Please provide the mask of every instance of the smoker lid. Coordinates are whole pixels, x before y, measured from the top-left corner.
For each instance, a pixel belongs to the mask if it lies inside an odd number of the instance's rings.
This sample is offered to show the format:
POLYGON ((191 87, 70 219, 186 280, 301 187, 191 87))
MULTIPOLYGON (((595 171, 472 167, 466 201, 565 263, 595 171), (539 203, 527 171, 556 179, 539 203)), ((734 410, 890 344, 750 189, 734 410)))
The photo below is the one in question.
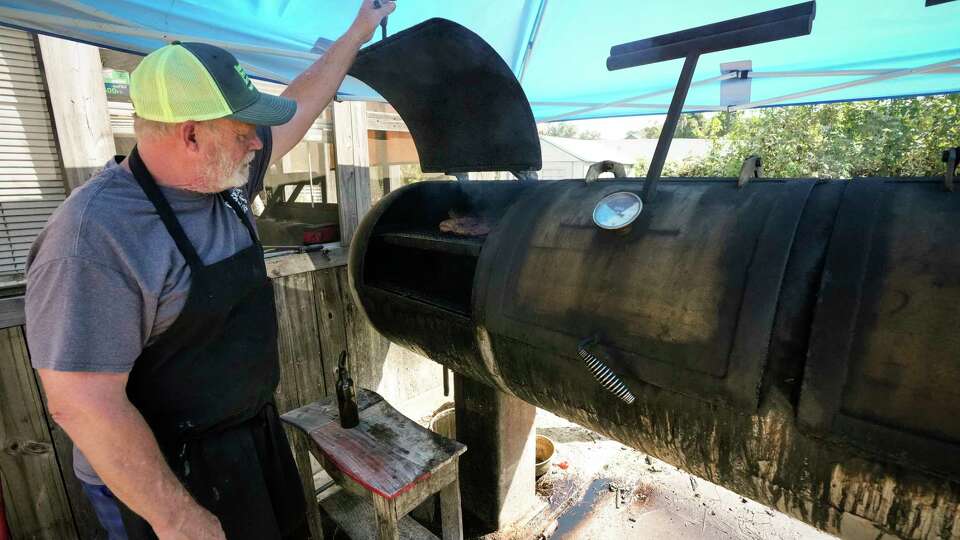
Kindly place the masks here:
POLYGON ((349 73, 374 89, 394 107, 407 125, 419 154, 422 170, 426 172, 525 171, 539 170, 542 165, 541 150, 535 121, 528 101, 516 77, 496 51, 480 37, 468 29, 449 20, 434 18, 393 35, 361 51, 349 73))

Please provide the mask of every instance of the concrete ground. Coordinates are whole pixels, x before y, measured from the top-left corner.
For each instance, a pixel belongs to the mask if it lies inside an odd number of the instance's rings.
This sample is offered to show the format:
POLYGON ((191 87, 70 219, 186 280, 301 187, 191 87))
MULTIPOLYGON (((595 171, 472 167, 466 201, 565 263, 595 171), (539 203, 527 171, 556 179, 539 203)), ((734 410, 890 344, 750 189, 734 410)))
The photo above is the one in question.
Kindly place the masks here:
POLYGON ((537 482, 537 495, 548 503, 550 510, 531 520, 517 538, 549 538, 553 540, 634 539, 829 539, 834 537, 779 512, 694 476, 636 450, 629 448, 543 410, 538 410, 537 433, 550 437, 557 445, 550 471, 537 482))
MULTIPOLYGON (((537 496, 542 502, 527 522, 488 538, 499 540, 564 540, 729 539, 826 540, 834 537, 766 506, 682 471, 675 467, 538 408, 536 423, 537 432, 555 441, 556 449, 549 471, 537 481, 537 496)), ((440 387, 407 402, 394 405, 409 417, 427 425, 435 412, 452 405, 452 396, 444 396, 440 387)))

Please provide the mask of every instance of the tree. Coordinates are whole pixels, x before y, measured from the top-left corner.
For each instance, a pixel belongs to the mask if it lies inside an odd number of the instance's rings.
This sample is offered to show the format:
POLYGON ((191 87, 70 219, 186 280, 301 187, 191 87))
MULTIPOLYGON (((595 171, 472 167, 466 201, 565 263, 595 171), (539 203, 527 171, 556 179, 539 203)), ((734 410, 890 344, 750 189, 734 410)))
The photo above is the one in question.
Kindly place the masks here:
MULTIPOLYGON (((676 138, 708 138, 715 133, 719 133, 725 125, 724 121, 717 120, 716 116, 712 118, 707 118, 701 113, 694 113, 681 115, 674 136, 676 138)), ((638 130, 632 130, 627 132, 625 139, 658 139, 662 130, 662 125, 651 125, 638 130)))
POLYGON ((685 176, 737 176, 743 159, 754 154, 761 155, 764 164, 763 175, 769 177, 848 178, 870 176, 934 176, 943 174, 942 149, 960 145, 960 124, 950 120, 960 117, 960 95, 947 95, 763 109, 746 113, 727 113, 715 115, 701 128, 713 143, 711 151, 704 159, 671 165, 673 173, 685 176))
POLYGON ((538 129, 539 135, 569 138, 596 140, 600 138, 600 133, 596 131, 590 130, 582 131, 576 127, 570 124, 561 122, 562 123, 555 123, 539 124, 538 129))

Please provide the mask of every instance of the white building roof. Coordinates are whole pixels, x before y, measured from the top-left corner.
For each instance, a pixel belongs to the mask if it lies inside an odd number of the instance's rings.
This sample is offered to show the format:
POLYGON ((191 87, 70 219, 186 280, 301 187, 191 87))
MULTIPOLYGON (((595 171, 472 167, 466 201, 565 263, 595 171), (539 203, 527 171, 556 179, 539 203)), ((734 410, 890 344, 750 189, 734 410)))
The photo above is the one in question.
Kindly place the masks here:
MULTIPOLYGON (((611 160, 629 166, 634 164, 640 157, 650 162, 657 144, 657 139, 592 140, 556 137, 552 136, 540 136, 544 162, 570 161, 574 160, 592 164, 604 160, 611 160)), ((673 139, 666 161, 680 161, 692 157, 701 157, 707 155, 711 146, 710 141, 705 139, 673 139)))

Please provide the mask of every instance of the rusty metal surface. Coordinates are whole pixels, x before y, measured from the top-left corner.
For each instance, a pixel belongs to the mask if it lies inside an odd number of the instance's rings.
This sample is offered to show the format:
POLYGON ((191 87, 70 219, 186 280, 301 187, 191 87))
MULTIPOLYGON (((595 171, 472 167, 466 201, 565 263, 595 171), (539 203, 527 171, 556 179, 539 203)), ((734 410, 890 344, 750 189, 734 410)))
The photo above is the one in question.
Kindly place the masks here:
POLYGON ((805 381, 800 404, 800 419, 807 425, 898 461, 906 460, 941 475, 960 477, 960 338, 955 325, 960 309, 960 250, 956 248, 957 217, 960 213, 960 197, 946 191, 936 182, 877 181, 857 181, 847 189, 830 247, 811 340, 805 381))
MULTIPOLYGON (((664 182, 656 205, 647 209, 627 231, 605 231, 594 226, 590 217, 594 203, 611 192, 641 188, 637 181, 591 183, 559 182, 516 204, 500 223, 502 233, 489 239, 477 275, 488 280, 484 325, 491 333, 529 342, 547 353, 574 358, 579 340, 598 334, 598 353, 623 378, 656 385, 708 401, 722 401, 755 410, 783 274, 802 209, 814 182, 762 182, 740 189, 731 181, 664 182)), ((539 362, 539 355, 524 362, 539 362)))

